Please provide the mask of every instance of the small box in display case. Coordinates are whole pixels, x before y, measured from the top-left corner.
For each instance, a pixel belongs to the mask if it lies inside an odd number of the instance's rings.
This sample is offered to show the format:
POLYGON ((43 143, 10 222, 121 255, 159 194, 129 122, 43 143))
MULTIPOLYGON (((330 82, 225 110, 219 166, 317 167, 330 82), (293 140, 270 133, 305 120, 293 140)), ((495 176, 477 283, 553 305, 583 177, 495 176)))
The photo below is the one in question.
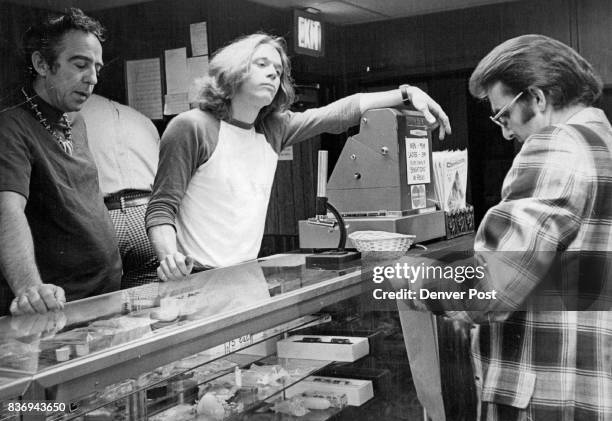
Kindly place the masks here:
POLYGON ((310 376, 305 379, 288 388, 286 392, 287 398, 298 394, 307 393, 305 394, 316 393, 322 394, 326 393, 341 394, 346 395, 348 405, 353 406, 359 406, 371 399, 374 395, 372 381, 368 380, 354 379, 320 376, 310 376))
POLYGON ((292 358, 339 361, 346 362, 352 362, 369 354, 369 345, 368 338, 344 336, 323 336, 301 335, 294 335, 277 342, 277 355, 281 358, 292 358))

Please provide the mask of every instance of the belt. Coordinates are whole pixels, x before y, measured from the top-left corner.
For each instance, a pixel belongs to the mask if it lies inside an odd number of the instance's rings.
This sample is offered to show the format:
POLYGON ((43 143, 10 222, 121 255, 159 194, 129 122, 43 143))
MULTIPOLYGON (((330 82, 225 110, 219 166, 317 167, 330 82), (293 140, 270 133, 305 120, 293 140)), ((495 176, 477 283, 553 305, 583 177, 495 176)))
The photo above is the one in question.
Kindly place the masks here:
POLYGON ((146 205, 149 201, 151 193, 142 191, 143 192, 136 191, 134 192, 121 192, 110 195, 104 198, 104 202, 108 210, 115 210, 119 209, 123 210, 126 208, 134 207, 144 205, 146 205))

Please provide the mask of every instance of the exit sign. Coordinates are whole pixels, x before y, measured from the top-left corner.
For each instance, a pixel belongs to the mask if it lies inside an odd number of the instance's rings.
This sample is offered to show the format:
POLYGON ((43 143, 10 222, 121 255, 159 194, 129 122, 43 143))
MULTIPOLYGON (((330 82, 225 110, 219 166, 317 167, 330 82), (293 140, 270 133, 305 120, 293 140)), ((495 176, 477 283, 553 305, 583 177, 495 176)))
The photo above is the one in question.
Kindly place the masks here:
POLYGON ((323 25, 318 16, 299 10, 294 10, 294 48, 296 53, 319 57, 323 56, 324 50, 324 38, 323 25))

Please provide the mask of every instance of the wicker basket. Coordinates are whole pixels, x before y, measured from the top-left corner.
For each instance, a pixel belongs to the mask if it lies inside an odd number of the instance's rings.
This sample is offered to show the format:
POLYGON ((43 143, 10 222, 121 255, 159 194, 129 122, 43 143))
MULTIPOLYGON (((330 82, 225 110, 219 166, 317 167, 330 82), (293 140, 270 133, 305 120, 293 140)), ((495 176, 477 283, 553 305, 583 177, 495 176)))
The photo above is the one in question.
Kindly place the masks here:
POLYGON ((390 255, 386 257, 391 257, 390 254, 399 256, 404 254, 411 247, 416 235, 409 235, 390 232, 378 231, 357 231, 348 235, 357 250, 363 253, 368 252, 386 252, 390 255))

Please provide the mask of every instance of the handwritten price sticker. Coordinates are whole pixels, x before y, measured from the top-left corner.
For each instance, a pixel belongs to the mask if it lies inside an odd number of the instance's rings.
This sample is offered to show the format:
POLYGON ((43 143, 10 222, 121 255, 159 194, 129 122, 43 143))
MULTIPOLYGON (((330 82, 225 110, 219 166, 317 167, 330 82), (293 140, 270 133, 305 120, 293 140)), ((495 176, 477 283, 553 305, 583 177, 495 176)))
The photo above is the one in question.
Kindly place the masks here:
POLYGON ((224 344, 225 350, 226 355, 234 352, 241 349, 249 346, 253 344, 252 336, 249 334, 240 337, 236 339, 229 341, 224 344))

